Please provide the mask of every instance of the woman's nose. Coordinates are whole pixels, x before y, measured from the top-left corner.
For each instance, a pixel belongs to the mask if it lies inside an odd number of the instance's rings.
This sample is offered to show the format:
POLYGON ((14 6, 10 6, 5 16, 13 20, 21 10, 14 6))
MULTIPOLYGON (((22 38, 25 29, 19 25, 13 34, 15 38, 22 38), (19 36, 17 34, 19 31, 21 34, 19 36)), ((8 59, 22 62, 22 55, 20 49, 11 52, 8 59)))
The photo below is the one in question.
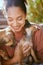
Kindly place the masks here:
POLYGON ((19 25, 17 21, 14 21, 13 25, 14 23, 14 26, 18 26, 19 25))

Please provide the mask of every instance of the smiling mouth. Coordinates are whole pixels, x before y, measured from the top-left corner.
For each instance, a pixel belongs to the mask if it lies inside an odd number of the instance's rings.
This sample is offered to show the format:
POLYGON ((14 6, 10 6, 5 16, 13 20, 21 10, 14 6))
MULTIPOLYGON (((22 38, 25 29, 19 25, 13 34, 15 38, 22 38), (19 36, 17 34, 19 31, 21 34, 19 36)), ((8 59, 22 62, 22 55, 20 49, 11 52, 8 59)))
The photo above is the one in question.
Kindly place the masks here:
POLYGON ((20 28, 21 27, 14 27, 15 30, 16 28, 16 30, 20 28))

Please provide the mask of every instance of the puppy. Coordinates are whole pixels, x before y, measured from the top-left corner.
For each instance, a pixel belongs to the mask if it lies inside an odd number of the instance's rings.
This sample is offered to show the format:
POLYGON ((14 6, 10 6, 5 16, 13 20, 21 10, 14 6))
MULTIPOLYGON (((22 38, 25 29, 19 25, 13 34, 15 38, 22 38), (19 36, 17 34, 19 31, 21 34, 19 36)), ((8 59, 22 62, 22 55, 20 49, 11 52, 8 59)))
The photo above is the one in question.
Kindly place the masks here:
MULTIPOLYGON (((7 53, 6 50, 5 46, 12 48, 12 47, 16 45, 14 38, 14 34, 13 36, 12 32, 6 32, 5 30, 1 30, 0 33, 0 55, 4 60, 8 60, 9 58, 7 53), (4 50, 4 48, 5 48, 5 49, 4 50)), ((12 51, 13 51, 13 50, 12 49, 12 51)), ((10 52, 10 51, 9 50, 9 52, 10 52)))
MULTIPOLYGON (((31 26, 30 28, 26 28, 25 31, 25 36, 20 40, 19 45, 19 57, 20 55, 19 63, 20 65, 24 65, 25 63, 23 61, 24 57, 23 53, 22 44, 26 44, 24 43, 28 44, 27 43, 29 44, 28 48, 29 46, 29 51, 28 56, 31 54, 35 62, 39 62, 37 59, 33 49, 32 38, 32 36, 34 32, 36 29, 35 27, 31 26)), ((4 44, 7 46, 12 46, 16 45, 14 38, 12 34, 12 33, 9 32, 7 33, 6 34, 4 30, 3 33, 1 33, 0 41, 1 39, 0 46, 1 44, 5 45, 4 44), (3 41, 2 42, 2 40, 3 40, 3 41), (5 43, 3 43, 3 42, 4 42, 5 43)), ((8 60, 9 59, 6 53, 5 52, 1 53, 3 54, 2 57, 6 60, 8 60)), ((2 51, 3 51, 3 50, 2 49, 2 51)))
POLYGON ((29 51, 28 56, 30 56, 30 54, 33 58, 35 62, 40 62, 37 58, 34 52, 33 47, 32 40, 32 36, 35 30, 36 30, 38 29, 33 26, 29 27, 31 28, 27 28, 25 29, 26 33, 25 36, 21 39, 19 45, 20 43, 20 49, 21 55, 20 53, 21 58, 20 62, 21 60, 23 65, 23 60, 22 62, 23 58, 23 55, 22 44, 27 44, 28 43, 29 44, 28 48, 29 46, 29 51), (22 51, 22 52, 21 53, 21 51, 22 51))

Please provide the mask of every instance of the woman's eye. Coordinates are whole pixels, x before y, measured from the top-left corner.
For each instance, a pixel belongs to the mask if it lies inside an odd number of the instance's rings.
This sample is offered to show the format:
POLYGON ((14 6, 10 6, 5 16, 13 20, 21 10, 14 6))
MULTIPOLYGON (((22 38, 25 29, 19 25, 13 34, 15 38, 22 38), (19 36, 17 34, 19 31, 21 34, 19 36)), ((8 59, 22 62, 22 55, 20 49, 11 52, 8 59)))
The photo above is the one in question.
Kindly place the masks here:
POLYGON ((8 19, 11 23, 13 20, 12 18, 8 18, 8 19))
POLYGON ((22 18, 18 18, 19 21, 23 19, 22 18))

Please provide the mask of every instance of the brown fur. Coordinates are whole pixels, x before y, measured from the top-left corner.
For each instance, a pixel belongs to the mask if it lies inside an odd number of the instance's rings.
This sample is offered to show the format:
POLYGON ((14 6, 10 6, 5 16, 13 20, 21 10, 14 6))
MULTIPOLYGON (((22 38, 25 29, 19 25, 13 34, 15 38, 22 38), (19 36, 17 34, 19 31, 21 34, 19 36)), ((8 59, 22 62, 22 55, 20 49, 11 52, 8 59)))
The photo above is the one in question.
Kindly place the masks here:
POLYGON ((29 27, 31 28, 26 28, 26 34, 27 32, 26 36, 25 36, 21 39, 19 45, 20 43, 20 49, 21 55, 21 60, 20 61, 24 60, 23 59, 23 52, 22 53, 21 50, 24 51, 22 49, 22 44, 26 44, 24 43, 28 44, 27 43, 29 44, 28 48, 29 46, 29 51, 28 55, 29 57, 30 53, 33 58, 35 62, 40 62, 37 58, 34 52, 33 47, 32 40, 32 36, 34 32, 36 29, 34 26, 29 27))
MULTIPOLYGON (((14 37, 12 33, 13 32, 6 32, 5 30, 1 30, 0 33, 0 46, 7 46, 12 47, 10 46, 15 46, 15 42, 14 37)), ((0 51, 0 56, 3 57, 4 60, 8 60, 9 59, 7 53, 5 51, 1 50, 0 51)))
MULTIPOLYGON (((34 32, 36 29, 35 27, 31 27, 26 29, 26 34, 27 32, 26 36, 25 36, 20 40, 19 47, 19 54, 20 58, 19 59, 19 63, 20 65, 24 65, 25 63, 23 61, 24 56, 22 46, 22 44, 29 43, 29 46, 27 47, 31 48, 29 50, 28 56, 31 54, 35 62, 39 62, 34 52, 33 47, 32 40, 32 36, 34 32)), ((5 35, 5 31, 4 33, 3 31, 4 35, 0 37, 2 37, 2 40, 3 38, 5 42, 8 42, 4 44, 8 46, 9 46, 13 45, 12 41, 13 37, 10 35, 12 35, 11 32, 9 36, 9 34, 5 35)), ((2 42, 1 44, 3 44, 2 42)), ((1 32, 1 34, 2 34, 2 33, 1 32)), ((4 53, 3 52, 3 54, 4 54, 4 53)), ((5 55, 4 56, 5 58, 5 55)))

